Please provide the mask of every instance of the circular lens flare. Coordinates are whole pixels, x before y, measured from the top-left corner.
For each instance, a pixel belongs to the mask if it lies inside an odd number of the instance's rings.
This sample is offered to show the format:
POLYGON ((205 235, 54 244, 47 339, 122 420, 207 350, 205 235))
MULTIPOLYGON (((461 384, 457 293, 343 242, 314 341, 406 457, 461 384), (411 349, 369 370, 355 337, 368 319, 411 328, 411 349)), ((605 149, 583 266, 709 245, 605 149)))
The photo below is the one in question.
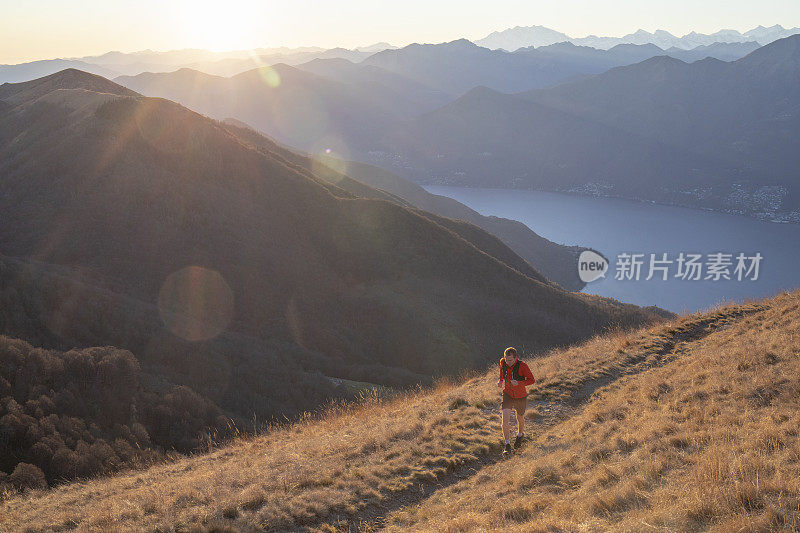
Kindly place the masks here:
POLYGON ((173 334, 189 341, 199 341, 214 338, 227 328, 233 314, 233 294, 229 286, 218 272, 198 266, 190 266, 173 273, 164 281, 158 296, 158 306, 160 315, 165 325, 173 334))
POLYGON ((349 149, 344 141, 340 138, 328 135, 322 138, 311 151, 312 157, 312 172, 329 182, 336 184, 339 183, 348 172, 349 149))

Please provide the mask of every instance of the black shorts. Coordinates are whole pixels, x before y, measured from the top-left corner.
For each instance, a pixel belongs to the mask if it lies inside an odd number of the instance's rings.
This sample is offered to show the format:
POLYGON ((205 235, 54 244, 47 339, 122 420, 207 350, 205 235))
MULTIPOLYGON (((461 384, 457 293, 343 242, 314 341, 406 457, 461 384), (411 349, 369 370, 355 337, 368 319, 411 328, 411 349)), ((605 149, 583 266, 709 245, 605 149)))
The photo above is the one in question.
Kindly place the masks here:
POLYGON ((527 405, 527 397, 519 398, 513 398, 504 391, 502 394, 502 402, 501 409, 514 409, 520 415, 524 415, 527 405))

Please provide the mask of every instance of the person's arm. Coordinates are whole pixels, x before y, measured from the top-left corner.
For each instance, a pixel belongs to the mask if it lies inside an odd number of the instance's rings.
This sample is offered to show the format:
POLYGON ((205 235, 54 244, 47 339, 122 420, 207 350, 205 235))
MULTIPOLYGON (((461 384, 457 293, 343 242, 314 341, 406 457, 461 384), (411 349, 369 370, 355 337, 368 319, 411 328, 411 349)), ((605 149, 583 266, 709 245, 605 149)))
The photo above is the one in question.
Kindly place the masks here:
POLYGON ((527 386, 534 384, 535 380, 530 369, 526 363, 522 362, 520 365, 519 373, 526 378, 522 381, 519 381, 519 384, 527 386))
POLYGON ((499 371, 500 376, 498 381, 497 384, 498 388, 503 386, 503 382, 505 378, 505 376, 503 376, 502 363, 498 366, 500 366, 499 371))

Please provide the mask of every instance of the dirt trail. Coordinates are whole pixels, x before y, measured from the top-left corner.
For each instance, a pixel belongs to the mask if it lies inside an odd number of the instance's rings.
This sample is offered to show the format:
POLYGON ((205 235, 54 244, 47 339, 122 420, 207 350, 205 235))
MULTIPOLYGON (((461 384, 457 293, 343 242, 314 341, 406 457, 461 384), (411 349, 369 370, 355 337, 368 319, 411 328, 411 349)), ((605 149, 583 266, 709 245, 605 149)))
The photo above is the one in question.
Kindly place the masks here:
MULTIPOLYGON (((629 354, 621 366, 599 377, 588 379, 574 387, 566 399, 555 401, 530 401, 529 408, 535 408, 540 415, 538 419, 526 422, 531 426, 531 433, 538 433, 568 418, 585 406, 596 391, 623 377, 637 374, 668 363, 680 357, 684 351, 679 344, 695 342, 743 317, 765 309, 762 305, 748 304, 709 314, 691 321, 685 322, 665 335, 648 337, 639 345, 630 345, 629 354)), ((500 448, 499 442, 495 450, 477 460, 454 469, 436 480, 418 483, 413 488, 398 495, 389 501, 367 506, 355 514, 337 514, 307 526, 304 530, 313 531, 325 524, 335 527, 339 531, 355 533, 367 533, 383 529, 388 515, 400 509, 421 503, 438 491, 474 476, 486 468, 504 460, 499 452, 500 448)), ((486 421, 489 425, 497 420, 497 409, 485 409, 486 421)))

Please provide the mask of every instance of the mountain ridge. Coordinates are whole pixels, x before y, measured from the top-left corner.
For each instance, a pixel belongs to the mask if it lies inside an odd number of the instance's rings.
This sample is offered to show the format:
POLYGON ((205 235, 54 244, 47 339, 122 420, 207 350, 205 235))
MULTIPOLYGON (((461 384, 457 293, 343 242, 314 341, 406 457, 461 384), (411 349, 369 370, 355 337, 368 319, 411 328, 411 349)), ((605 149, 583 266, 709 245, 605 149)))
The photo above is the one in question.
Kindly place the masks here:
MULTIPOLYGON (((176 100, 190 108, 220 120, 234 118, 284 143, 291 144, 315 155, 322 154, 345 160, 359 159, 359 144, 368 147, 382 135, 382 130, 395 128, 396 121, 407 119, 411 112, 398 117, 398 112, 415 106, 418 112, 432 108, 432 103, 441 101, 440 95, 428 87, 406 77, 374 66, 345 63, 338 76, 322 77, 332 65, 326 60, 318 60, 314 65, 280 68, 289 71, 298 68, 297 75, 279 82, 278 87, 272 87, 259 76, 259 71, 249 71, 232 78, 217 78, 199 73, 190 76, 189 71, 169 74, 144 74, 131 78, 117 78, 121 83, 144 94, 176 100), (365 80, 371 81, 354 92, 351 85, 365 80), (399 91, 412 90, 401 97, 394 97, 396 87, 399 91), (376 87, 384 96, 379 99, 374 96, 376 87), (299 83, 304 78, 316 83, 299 83), (365 101, 374 106, 365 109, 365 101), (303 68, 320 74, 307 73, 303 68)), ((539 236, 510 222, 492 222, 465 208, 455 210, 439 201, 433 202, 425 192, 409 190, 408 186, 398 183, 400 178, 392 178, 383 182, 412 194, 416 202, 423 201, 448 216, 465 217, 484 228, 492 227, 507 244, 513 242, 516 250, 539 268, 544 268, 566 288, 576 290, 583 286, 570 263, 571 251, 542 243, 539 236), (560 259, 552 261, 542 258, 542 254, 552 254, 560 259)), ((362 182, 387 171, 371 170, 360 175, 362 182)))
MULTIPOLYGON (((380 191, 387 191, 391 201, 400 201, 404 205, 450 219, 462 220, 482 228, 498 238, 549 279, 569 290, 579 290, 584 285, 577 277, 575 266, 578 253, 585 249, 577 246, 567 247, 555 244, 539 236, 519 222, 495 217, 486 217, 449 198, 430 194, 421 187, 383 169, 355 161, 344 161, 327 156, 318 156, 300 160, 299 164, 305 168, 311 170, 324 179, 348 190, 359 196, 363 195, 363 188, 348 182, 344 173, 380 191)), ((298 160, 297 155, 270 139, 263 137, 249 125, 233 120, 228 120, 232 126, 246 130, 253 143, 272 151, 277 151, 289 159, 298 160)), ((519 268, 517 260, 503 261, 518 270, 525 272, 527 267, 519 268)), ((494 253, 497 258, 502 256, 494 253)))
MULTIPOLYGON (((244 369, 275 372, 290 356, 330 375, 361 381, 382 367, 376 378, 388 384, 410 386, 418 375, 432 375, 480 360, 490 338, 509 328, 528 336, 532 347, 579 337, 611 323, 654 319, 658 315, 610 300, 573 293, 528 276, 486 252, 481 245, 507 255, 512 252, 476 227, 437 219, 380 197, 379 191, 361 197, 269 153, 256 150, 231 129, 168 100, 134 96, 119 96, 76 118, 68 109, 46 102, 18 104, 0 114, 0 153, 2 157, 4 230, 0 236, 0 253, 76 268, 130 296, 151 303, 176 329, 162 331, 164 356, 157 354, 138 330, 122 346, 233 412, 261 411, 263 416, 278 415, 293 403, 308 404, 320 399, 320 393, 306 391, 287 405, 279 398, 285 385, 254 383, 244 369), (198 274, 214 298, 231 298, 235 305, 186 321, 169 318, 184 305, 179 288, 167 281, 198 274), (186 339, 204 338, 206 329, 210 338, 192 349, 202 356, 195 367, 186 368, 186 339), (497 284, 491 294, 475 297, 475 279, 481 279, 480 288, 497 284), (221 383, 204 384, 203 373, 218 375, 221 383), (213 336, 228 324, 230 332, 216 341, 213 336), (24 137, 24 147, 12 140, 24 137)), ((113 331, 99 325, 96 333, 85 340, 102 346, 113 331)), ((66 72, 61 83, 46 81, 61 88, 75 73, 66 72)), ((66 332, 80 325, 65 316, 66 332)), ((87 74, 77 85, 98 81, 87 74)))

